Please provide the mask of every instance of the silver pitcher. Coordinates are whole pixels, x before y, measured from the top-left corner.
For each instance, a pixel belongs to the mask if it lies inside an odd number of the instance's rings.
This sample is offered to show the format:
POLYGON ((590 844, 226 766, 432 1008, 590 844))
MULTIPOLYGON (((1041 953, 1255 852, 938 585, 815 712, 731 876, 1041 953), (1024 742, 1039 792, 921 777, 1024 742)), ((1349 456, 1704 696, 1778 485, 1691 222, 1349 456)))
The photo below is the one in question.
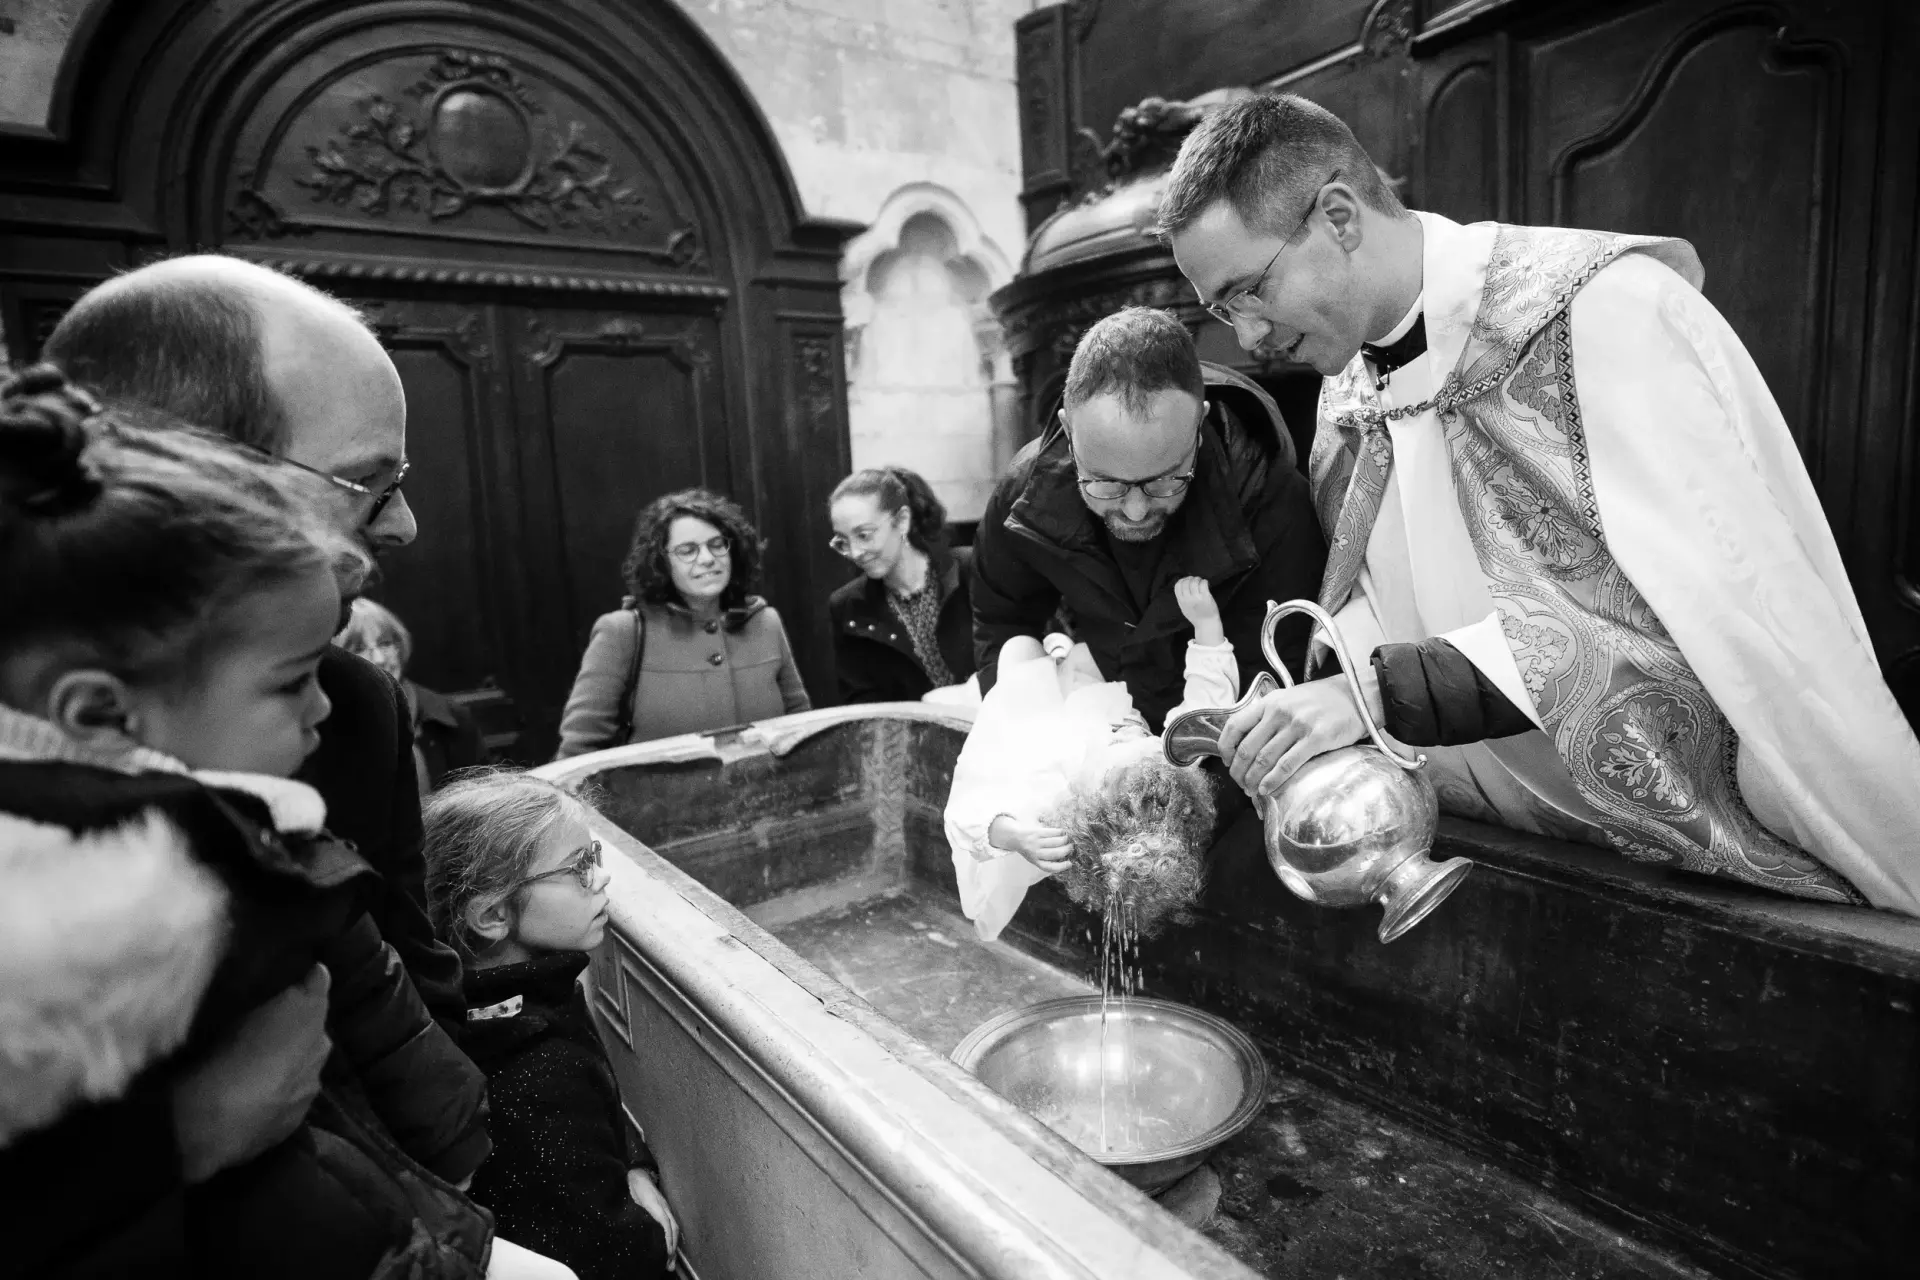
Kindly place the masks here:
MULTIPOLYGON (((1271 796, 1259 801, 1268 859, 1282 882, 1301 899, 1329 906, 1349 907, 1378 902, 1385 910, 1378 937, 1392 942, 1426 917, 1456 888, 1474 864, 1461 856, 1437 863, 1430 855, 1438 818, 1437 796, 1425 773, 1426 755, 1407 757, 1388 745, 1371 715, 1348 648, 1329 615, 1313 602, 1297 600, 1269 606, 1261 634, 1264 657, 1287 688, 1294 685, 1277 653, 1274 638, 1277 623, 1289 614, 1310 614, 1338 654, 1373 745, 1355 745, 1322 754, 1301 767, 1271 796)), ((1206 755, 1221 755, 1219 737, 1230 716, 1279 688, 1273 676, 1262 671, 1235 707, 1194 709, 1169 721, 1162 736, 1165 755, 1176 765, 1186 766, 1206 755)))

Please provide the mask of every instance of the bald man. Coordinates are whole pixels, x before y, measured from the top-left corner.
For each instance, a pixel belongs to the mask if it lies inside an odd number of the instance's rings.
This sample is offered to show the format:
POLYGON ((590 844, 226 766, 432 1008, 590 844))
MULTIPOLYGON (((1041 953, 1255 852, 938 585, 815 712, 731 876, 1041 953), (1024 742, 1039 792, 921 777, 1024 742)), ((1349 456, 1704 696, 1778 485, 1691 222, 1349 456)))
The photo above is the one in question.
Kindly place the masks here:
POLYGON ((42 355, 111 404, 156 409, 321 474, 335 483, 343 516, 376 552, 412 542, 418 529, 400 484, 405 462, 406 405, 402 385, 391 360, 356 311, 299 281, 247 261, 216 255, 193 255, 153 264, 106 282, 80 299, 52 333, 42 355))
MULTIPOLYGON (((154 412, 230 437, 329 479, 341 519, 376 553, 412 541, 417 527, 400 485, 406 470, 406 404, 398 373, 378 341, 353 309, 303 283, 238 259, 199 254, 150 265, 107 282, 81 298, 50 336, 42 355, 108 403, 137 413, 154 412)), ((490 1148, 484 1131, 484 1079, 453 1043, 466 1015, 458 956, 435 939, 425 907, 419 797, 413 763, 410 721, 396 683, 366 661, 336 649, 323 656, 318 679, 333 708, 300 775, 326 800, 329 830, 353 843, 384 880, 372 915, 440 1026, 425 1054, 433 1062, 435 1117, 384 1117, 413 1156, 452 1183, 466 1180, 490 1148), (402 1122, 457 1137, 426 1150, 406 1137, 402 1122)), ((299 1007, 300 993, 288 992, 284 1007, 262 1006, 263 1030, 181 1077, 173 1092, 171 1125, 182 1176, 191 1183, 243 1164, 279 1142, 305 1116, 304 1089, 294 1070, 296 1026, 313 1028, 326 1011, 299 1007)))

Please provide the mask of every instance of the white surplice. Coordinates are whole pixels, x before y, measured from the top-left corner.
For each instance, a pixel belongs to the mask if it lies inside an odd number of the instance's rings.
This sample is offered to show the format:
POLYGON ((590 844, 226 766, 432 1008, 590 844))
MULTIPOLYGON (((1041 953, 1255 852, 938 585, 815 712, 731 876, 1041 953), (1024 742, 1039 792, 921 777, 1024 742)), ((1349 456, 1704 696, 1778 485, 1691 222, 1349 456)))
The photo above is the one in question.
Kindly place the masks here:
MULTIPOLYGON (((1787 426, 1738 337, 1695 287, 1653 257, 1630 253, 1600 270, 1571 302, 1575 379, 1601 523, 1614 560, 1658 616, 1739 737, 1737 775, 1742 797, 1763 826, 1843 873, 1874 905, 1920 915, 1920 747, 1885 685, 1830 529, 1787 426)), ((1356 655, 1381 644, 1444 636, 1539 725, 1466 527, 1441 424, 1432 410, 1390 423, 1393 464, 1357 588, 1337 621, 1356 655)), ((1580 795, 1552 740, 1537 728, 1524 735, 1455 748, 1424 748, 1447 808, 1532 832, 1606 844, 1597 814, 1580 795)), ((1387 408, 1429 400, 1458 360, 1479 307, 1495 229, 1422 213, 1427 354, 1393 372, 1380 395, 1387 408)))

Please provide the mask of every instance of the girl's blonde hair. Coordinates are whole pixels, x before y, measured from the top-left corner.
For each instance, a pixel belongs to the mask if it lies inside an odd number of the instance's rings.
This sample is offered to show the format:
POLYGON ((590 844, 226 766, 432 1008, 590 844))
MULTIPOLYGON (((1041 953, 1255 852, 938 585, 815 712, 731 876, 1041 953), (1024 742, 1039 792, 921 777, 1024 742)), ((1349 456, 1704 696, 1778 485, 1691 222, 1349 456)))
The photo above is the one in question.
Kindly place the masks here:
POLYGON ((228 612, 240 600, 317 568, 331 568, 344 594, 357 590, 371 565, 365 551, 329 520, 325 481, 167 419, 138 419, 121 410, 105 410, 50 365, 28 370, 0 389, 0 583, 4 583, 5 607, 0 609, 0 661, 32 645, 58 643, 132 681, 170 681, 192 674, 222 636, 228 612))
POLYGON ((1063 887, 1072 899, 1094 912, 1119 914, 1139 936, 1153 936, 1168 920, 1182 920, 1204 885, 1202 854, 1210 839, 1217 814, 1211 780, 1201 770, 1177 767, 1157 755, 1109 771, 1096 788, 1072 794, 1048 821, 1067 832, 1074 848, 1068 868, 1059 874, 1063 887))
POLYGON ((591 789, 583 785, 564 787, 516 769, 492 768, 463 772, 428 798, 423 805, 423 852, 426 864, 429 914, 437 935, 470 961, 490 944, 468 926, 470 905, 507 900, 516 920, 523 891, 512 887, 528 875, 540 840, 558 823, 570 818, 585 822, 595 815, 591 789))

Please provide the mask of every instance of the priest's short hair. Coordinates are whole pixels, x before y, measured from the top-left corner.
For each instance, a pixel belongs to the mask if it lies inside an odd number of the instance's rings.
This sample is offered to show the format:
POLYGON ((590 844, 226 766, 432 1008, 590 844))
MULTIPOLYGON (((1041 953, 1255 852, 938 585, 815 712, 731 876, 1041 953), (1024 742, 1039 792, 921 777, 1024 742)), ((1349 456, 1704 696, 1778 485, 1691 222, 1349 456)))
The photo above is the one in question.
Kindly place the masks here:
POLYGON ((1107 316, 1088 329, 1079 342, 1070 363, 1061 408, 1070 412, 1099 394, 1118 394, 1130 413, 1146 413, 1153 394, 1169 389, 1187 392, 1197 400, 1205 399, 1204 374, 1192 339, 1183 323, 1168 311, 1134 305, 1107 316))
POLYGON ((1339 116, 1296 94, 1264 93, 1210 109, 1184 141, 1166 181, 1155 230, 1163 238, 1176 235, 1219 201, 1226 200, 1248 228, 1298 240, 1318 191, 1337 173, 1367 207, 1393 217, 1405 216, 1406 209, 1383 174, 1339 116))

